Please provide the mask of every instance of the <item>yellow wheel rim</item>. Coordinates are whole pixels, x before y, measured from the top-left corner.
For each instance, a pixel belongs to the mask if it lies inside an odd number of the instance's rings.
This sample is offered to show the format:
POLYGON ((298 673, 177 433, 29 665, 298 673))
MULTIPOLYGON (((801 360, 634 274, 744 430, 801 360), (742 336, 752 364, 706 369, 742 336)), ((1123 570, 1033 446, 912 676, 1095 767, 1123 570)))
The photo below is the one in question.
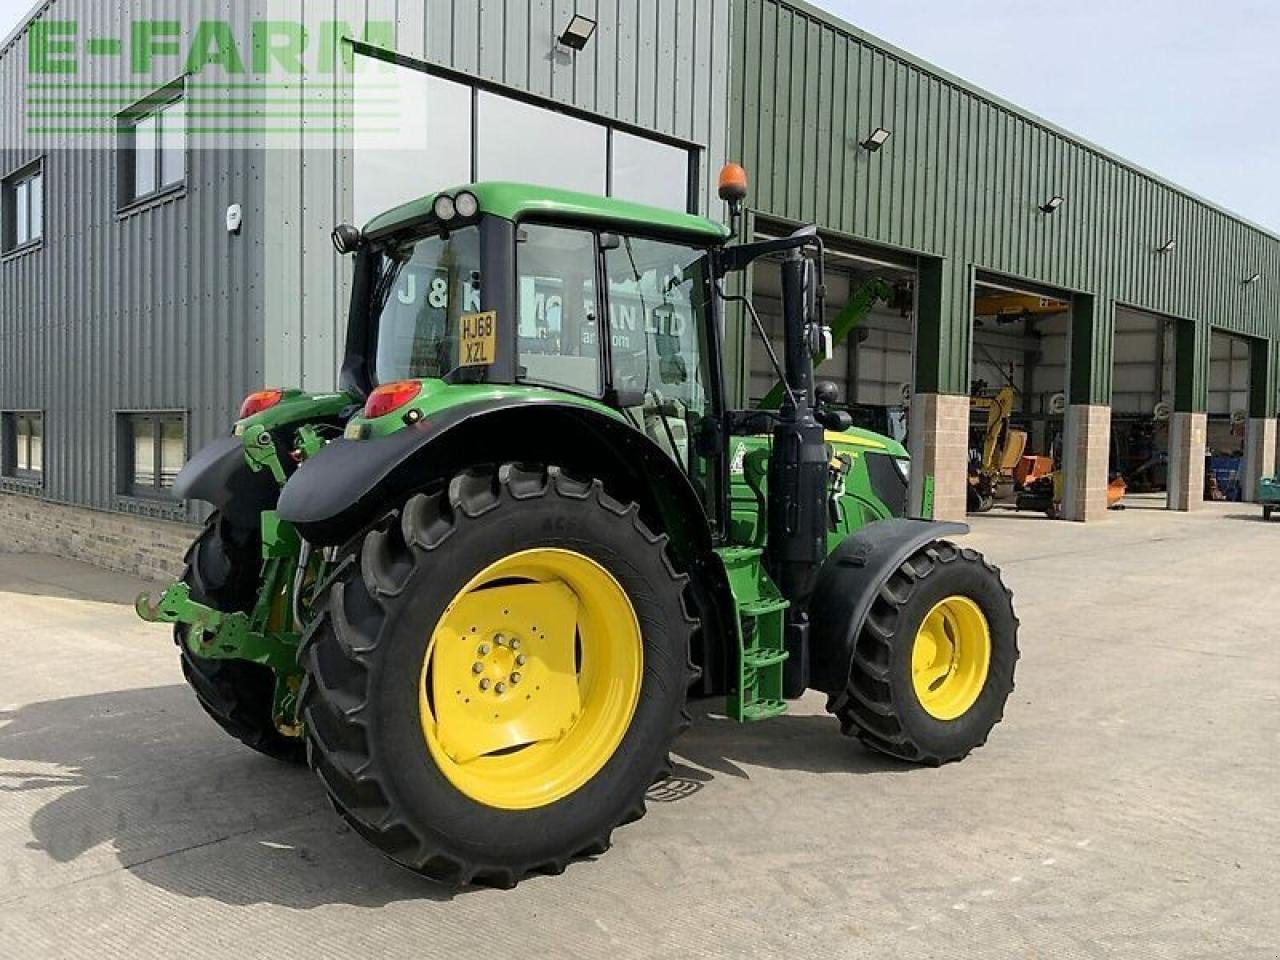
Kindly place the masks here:
POLYGON ((473 578, 452 600, 431 635, 418 684, 421 725, 430 755, 449 781, 466 796, 489 807, 529 810, 556 802, 588 783, 613 756, 630 725, 639 698, 643 669, 642 638, 636 612, 622 587, 606 569, 581 553, 551 548, 518 552, 494 563, 473 578))
POLYGON ((965 596, 951 596, 937 603, 925 617, 917 633, 912 650, 912 675, 915 692, 922 708, 934 718, 945 721, 957 719, 970 709, 980 696, 988 675, 991 653, 991 635, 985 615, 974 601, 965 596))

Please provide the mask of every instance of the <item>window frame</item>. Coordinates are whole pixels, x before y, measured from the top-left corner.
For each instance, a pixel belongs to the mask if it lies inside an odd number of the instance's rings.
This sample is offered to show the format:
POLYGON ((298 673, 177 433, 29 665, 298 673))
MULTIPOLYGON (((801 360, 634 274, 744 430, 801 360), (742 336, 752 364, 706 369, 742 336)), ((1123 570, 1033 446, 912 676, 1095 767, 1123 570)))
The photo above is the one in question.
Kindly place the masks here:
POLYGON ((3 252, 5 256, 39 248, 45 241, 48 205, 46 201, 47 195, 45 169, 45 155, 23 164, 3 178, 3 252), (40 232, 36 236, 31 234, 33 192, 29 186, 38 179, 40 185, 40 232), (20 240, 18 236, 18 190, 24 186, 28 187, 23 205, 25 209, 27 226, 27 238, 20 240))
POLYGON ((185 76, 158 89, 116 116, 117 210, 127 212, 185 192, 190 171, 190 116, 187 111, 188 101, 185 76), (164 182, 165 132, 163 115, 180 104, 182 108, 182 177, 169 183, 164 182), (137 128, 147 120, 155 120, 154 142, 148 149, 152 156, 155 182, 149 192, 139 193, 137 189, 138 155, 137 128))
MULTIPOLYGON (((3 454, 1 475, 8 481, 15 481, 27 486, 43 486, 46 469, 46 443, 47 437, 45 412, 41 409, 3 411, 3 454), (39 435, 41 439, 40 465, 38 469, 20 466, 18 420, 33 418, 40 424, 39 435)), ((31 455, 30 442, 35 433, 30 431, 27 436, 26 459, 29 465, 31 455)))
POLYGON ((162 424, 177 422, 182 429, 182 461, 184 466, 190 455, 189 412, 181 409, 148 409, 144 410, 116 410, 117 426, 116 432, 117 474, 116 492, 118 496, 135 500, 166 503, 177 502, 170 487, 162 486, 163 439, 162 424), (135 424, 146 419, 157 426, 151 441, 152 453, 152 484, 137 483, 136 465, 135 424))

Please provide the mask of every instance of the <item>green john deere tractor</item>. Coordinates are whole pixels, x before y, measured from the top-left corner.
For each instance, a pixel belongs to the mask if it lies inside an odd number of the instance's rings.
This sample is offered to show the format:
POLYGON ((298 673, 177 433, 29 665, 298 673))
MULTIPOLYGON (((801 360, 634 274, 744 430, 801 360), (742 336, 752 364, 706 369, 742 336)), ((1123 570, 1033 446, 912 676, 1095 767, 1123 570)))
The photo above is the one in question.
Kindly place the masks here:
MULTIPOLYGON (((212 504, 213 514, 188 554, 188 572, 156 601, 138 598, 142 617, 174 624, 183 669, 203 708, 231 735, 271 757, 309 762, 343 818, 389 858, 444 882, 512 885, 531 872, 558 872, 575 856, 604 852, 614 829, 643 815, 646 791, 669 771, 669 749, 688 723, 687 700, 720 695, 737 722, 773 718, 808 689, 822 690, 844 733, 902 760, 934 765, 961 758, 987 739, 1014 684, 1017 619, 997 569, 950 539, 965 527, 907 518, 908 455, 896 441, 852 428, 829 385, 814 384, 813 368, 831 349, 822 314, 822 242, 811 228, 784 239, 728 246, 730 230, 704 219, 607 199, 514 184, 484 183, 439 193, 333 234, 339 252, 354 255, 354 278, 340 394, 269 390, 248 397, 232 434, 199 452, 177 478, 178 495, 212 504), (778 409, 728 410, 723 375, 725 281, 765 255, 782 260, 785 342, 778 409)), ((746 188, 738 167, 721 185, 735 217, 746 188)))

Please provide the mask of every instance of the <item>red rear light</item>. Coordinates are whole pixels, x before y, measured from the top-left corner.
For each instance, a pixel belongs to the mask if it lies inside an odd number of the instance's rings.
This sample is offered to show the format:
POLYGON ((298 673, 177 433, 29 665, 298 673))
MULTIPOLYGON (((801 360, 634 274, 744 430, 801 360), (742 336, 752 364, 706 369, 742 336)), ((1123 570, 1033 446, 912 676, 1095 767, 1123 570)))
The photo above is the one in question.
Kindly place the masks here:
POLYGON ((255 392, 246 397, 240 409, 239 419, 245 419, 279 404, 283 398, 285 391, 278 389, 268 389, 255 392))
POLYGON ((364 410, 364 418, 375 419, 398 410, 416 398, 421 391, 421 382, 408 380, 389 383, 378 387, 368 397, 364 410))

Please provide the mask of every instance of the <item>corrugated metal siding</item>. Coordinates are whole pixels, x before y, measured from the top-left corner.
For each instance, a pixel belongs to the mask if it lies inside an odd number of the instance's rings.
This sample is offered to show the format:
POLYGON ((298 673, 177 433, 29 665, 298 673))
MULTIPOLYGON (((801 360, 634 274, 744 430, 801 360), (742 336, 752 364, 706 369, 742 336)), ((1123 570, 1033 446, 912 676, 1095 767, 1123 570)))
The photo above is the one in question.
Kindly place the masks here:
MULTIPOLYGON (((712 204, 717 174, 727 150, 730 0, 430 0, 303 0, 292 15, 310 21, 332 19, 384 21, 396 23, 395 49, 406 56, 466 72, 503 85, 704 146, 701 162, 701 210, 719 212, 712 204), (555 39, 577 11, 598 21, 596 33, 586 48, 574 56, 556 48, 555 39)), ((273 244, 268 251, 267 275, 283 281, 268 293, 268 379, 318 389, 332 388, 340 360, 349 266, 334 257, 328 235, 335 223, 352 218, 350 150, 304 151, 299 143, 297 150, 273 150, 267 158, 273 244)), ((439 185, 423 184, 423 193, 439 185)))
MULTIPOLYGON (((859 239, 942 259, 941 351, 936 359, 936 382, 919 386, 960 393, 968 390, 970 343, 969 270, 978 268, 1067 290, 1093 292, 1100 302, 1087 353, 1093 366, 1085 401, 1105 404, 1111 393, 1111 333, 1116 302, 1257 337, 1280 336, 1280 239, 869 38, 796 0, 733 0, 730 152, 755 174, 751 205, 772 216, 818 224, 859 239), (870 154, 857 145, 879 125, 892 130, 892 138, 880 153, 870 154), (1046 217, 1037 207, 1057 192, 1068 200, 1056 214, 1046 217), (1177 251, 1163 256, 1155 248, 1176 237, 1177 251), (1242 280, 1260 270, 1265 281, 1245 287, 1242 280)), ((921 371, 929 380, 930 358, 919 357, 921 371)))
MULTIPOLYGON (((117 497, 115 411, 153 409, 187 411, 189 451, 225 433, 243 395, 261 382, 264 223, 253 212, 262 209, 261 156, 245 150, 190 150, 184 194, 126 217, 117 217, 116 159, 111 138, 99 138, 91 149, 63 134, 25 135, 26 43, 21 37, 0 56, 0 122, 12 147, 2 150, 4 173, 43 154, 45 158, 45 240, 41 249, 0 262, 0 409, 42 409, 45 415, 44 496, 59 501, 171 515, 175 510, 117 497), (231 239, 225 229, 225 209, 240 202, 248 213, 242 236, 231 239)), ((162 4, 111 5, 81 0, 56 0, 44 16, 78 22, 81 37, 114 37, 126 34, 123 24, 140 17, 165 15, 162 4)), ((83 57, 76 83, 132 81, 124 64, 113 59, 83 57)), ((222 3, 187 4, 188 15, 241 20, 222 3)), ((141 90, 121 94, 120 109, 147 93, 141 90)))

